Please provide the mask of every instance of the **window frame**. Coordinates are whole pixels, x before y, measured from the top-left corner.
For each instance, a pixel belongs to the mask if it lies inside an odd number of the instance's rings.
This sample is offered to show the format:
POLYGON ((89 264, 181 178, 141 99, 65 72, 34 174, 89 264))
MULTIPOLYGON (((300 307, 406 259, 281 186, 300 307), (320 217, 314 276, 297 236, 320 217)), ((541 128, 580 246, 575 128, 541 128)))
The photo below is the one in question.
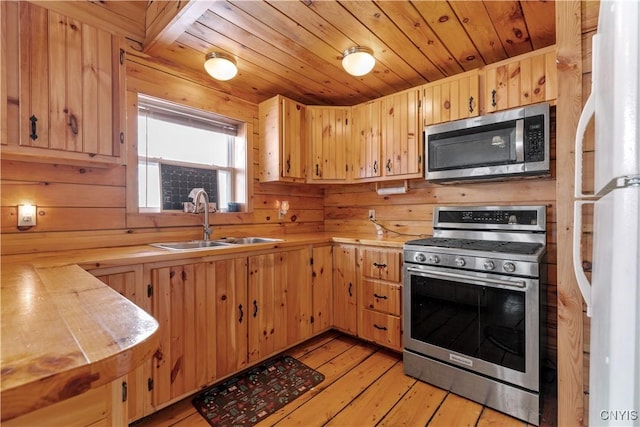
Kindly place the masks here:
MULTIPOLYGON (((138 119, 138 93, 161 99, 164 94, 145 93, 129 88, 126 93, 127 113, 126 163, 127 227, 133 228, 146 227, 158 228, 163 227, 187 226, 201 224, 201 216, 178 211, 157 211, 149 212, 138 207, 138 155, 137 151, 138 119)), ((253 120, 224 116, 228 120, 234 122, 237 127, 237 134, 235 138, 240 140, 241 144, 234 144, 234 172, 231 176, 235 183, 232 200, 245 200, 242 211, 228 214, 220 212, 210 217, 211 224, 229 224, 228 216, 232 215, 243 223, 245 217, 251 219, 253 210, 253 178, 254 174, 253 157, 253 148, 255 144, 254 127, 253 120)), ((208 110, 201 105, 196 105, 180 96, 178 100, 166 99, 167 101, 184 105, 195 109, 208 110)), ((224 115, 212 110, 213 114, 224 115)))

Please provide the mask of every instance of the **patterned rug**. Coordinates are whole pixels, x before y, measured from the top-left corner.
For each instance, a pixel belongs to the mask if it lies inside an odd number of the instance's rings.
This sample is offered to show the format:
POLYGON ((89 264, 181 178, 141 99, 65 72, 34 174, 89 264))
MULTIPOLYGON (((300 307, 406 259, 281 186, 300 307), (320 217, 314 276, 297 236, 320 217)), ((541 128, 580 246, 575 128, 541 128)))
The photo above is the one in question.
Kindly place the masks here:
POLYGON ((195 397, 192 401, 193 405, 204 418, 213 426, 251 426, 260 421, 306 392, 324 380, 324 375, 310 368, 294 358, 289 356, 281 356, 251 369, 218 385, 213 386, 195 397))

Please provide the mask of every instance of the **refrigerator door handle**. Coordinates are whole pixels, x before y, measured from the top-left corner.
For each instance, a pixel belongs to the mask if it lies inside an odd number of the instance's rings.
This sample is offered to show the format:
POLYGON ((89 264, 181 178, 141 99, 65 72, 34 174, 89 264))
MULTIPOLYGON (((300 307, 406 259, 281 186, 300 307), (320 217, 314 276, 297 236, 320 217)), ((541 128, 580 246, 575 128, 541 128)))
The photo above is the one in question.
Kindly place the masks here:
POLYGON ((582 267, 580 250, 582 246, 582 206, 586 204, 593 204, 595 201, 576 200, 574 204, 573 238, 573 266, 578 286, 587 307, 587 316, 591 318, 591 285, 582 267))
POLYGON ((593 92, 592 92, 586 102, 578 122, 575 140, 575 182, 574 192, 576 198, 593 197, 593 195, 587 195, 582 193, 582 182, 583 164, 582 160, 583 148, 583 141, 586 128, 595 112, 595 99, 593 92))

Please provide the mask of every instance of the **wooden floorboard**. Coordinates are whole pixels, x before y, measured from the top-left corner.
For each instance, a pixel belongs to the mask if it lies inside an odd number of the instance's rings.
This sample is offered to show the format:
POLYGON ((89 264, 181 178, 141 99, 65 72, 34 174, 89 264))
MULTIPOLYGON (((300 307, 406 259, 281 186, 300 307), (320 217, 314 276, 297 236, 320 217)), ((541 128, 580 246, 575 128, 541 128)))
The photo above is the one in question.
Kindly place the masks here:
MULTIPOLYGON (((480 427, 503 426, 526 427, 526 423, 441 389, 404 375, 401 354, 393 352, 331 330, 285 352, 325 375, 325 381, 261 421, 257 426, 426 426, 430 427, 447 426, 469 426, 480 427)), ((134 423, 135 427, 159 426, 166 427, 208 427, 208 423, 191 405, 191 398, 187 398, 146 418, 134 423)), ((555 426, 555 393, 543 405, 541 425, 546 426, 555 426)))

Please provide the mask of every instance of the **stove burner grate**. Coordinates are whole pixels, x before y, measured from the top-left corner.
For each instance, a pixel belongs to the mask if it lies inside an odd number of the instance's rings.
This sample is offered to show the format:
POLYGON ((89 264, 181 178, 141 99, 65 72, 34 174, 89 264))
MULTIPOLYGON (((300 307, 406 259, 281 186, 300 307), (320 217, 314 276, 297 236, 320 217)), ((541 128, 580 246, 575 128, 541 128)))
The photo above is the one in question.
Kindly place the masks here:
POLYGON ((452 238, 424 238, 426 239, 413 240, 405 243, 409 245, 458 249, 474 250, 501 253, 510 253, 524 255, 532 255, 538 252, 544 246, 538 243, 480 240, 476 240, 452 238))

